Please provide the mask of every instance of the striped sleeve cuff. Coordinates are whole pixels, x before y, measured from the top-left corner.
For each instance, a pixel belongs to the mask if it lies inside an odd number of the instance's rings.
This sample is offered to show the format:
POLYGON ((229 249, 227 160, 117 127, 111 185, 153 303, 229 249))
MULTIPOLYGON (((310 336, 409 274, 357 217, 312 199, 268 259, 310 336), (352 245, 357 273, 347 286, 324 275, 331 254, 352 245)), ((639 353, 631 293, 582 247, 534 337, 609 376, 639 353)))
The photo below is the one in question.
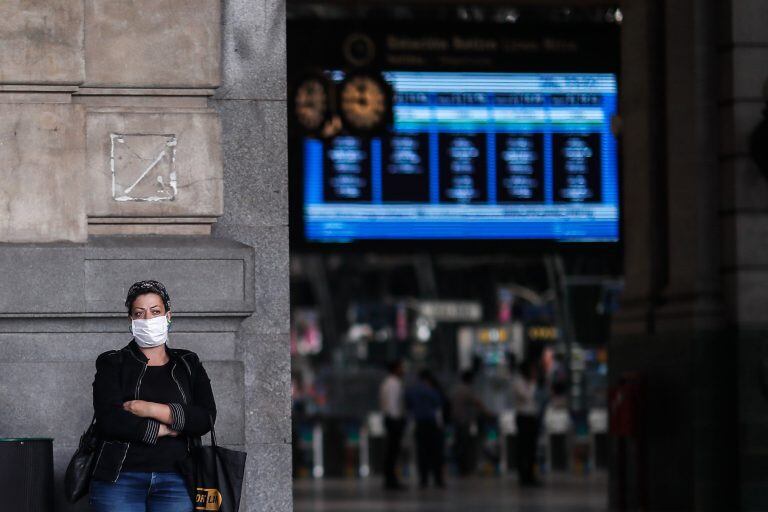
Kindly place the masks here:
POLYGON ((143 442, 150 445, 154 445, 157 443, 159 431, 160 424, 157 420, 151 419, 147 419, 147 425, 146 430, 142 439, 143 442))
POLYGON ((170 428, 178 432, 182 431, 185 425, 185 416, 183 407, 177 403, 168 403, 171 412, 172 422, 170 428))

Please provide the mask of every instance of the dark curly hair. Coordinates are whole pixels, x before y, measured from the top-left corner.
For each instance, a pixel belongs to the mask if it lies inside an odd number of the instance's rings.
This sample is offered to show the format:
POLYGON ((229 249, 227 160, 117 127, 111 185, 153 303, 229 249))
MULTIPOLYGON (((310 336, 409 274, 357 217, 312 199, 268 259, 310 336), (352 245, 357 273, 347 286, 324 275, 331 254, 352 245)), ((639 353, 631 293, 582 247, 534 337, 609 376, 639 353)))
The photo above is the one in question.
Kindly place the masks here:
POLYGON ((154 293, 160 296, 167 312, 171 309, 170 299, 167 291, 164 285, 158 281, 154 280, 145 280, 134 283, 129 289, 125 303, 125 305, 128 310, 129 316, 134 301, 138 296, 148 293, 154 293))

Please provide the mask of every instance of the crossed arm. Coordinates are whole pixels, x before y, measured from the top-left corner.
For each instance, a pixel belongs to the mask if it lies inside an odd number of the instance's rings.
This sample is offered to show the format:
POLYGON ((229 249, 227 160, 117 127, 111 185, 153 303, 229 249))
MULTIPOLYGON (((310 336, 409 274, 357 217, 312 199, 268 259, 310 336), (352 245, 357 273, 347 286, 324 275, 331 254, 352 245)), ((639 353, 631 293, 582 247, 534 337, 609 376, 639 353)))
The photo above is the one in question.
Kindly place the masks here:
POLYGON ((178 435, 178 432, 170 427, 175 421, 172 413, 171 406, 161 403, 150 402, 141 400, 132 400, 123 403, 123 409, 132 414, 139 417, 153 419, 159 422, 158 431, 158 437, 162 437, 169 436, 174 437, 178 435))
POLYGON ((93 387, 94 408, 99 431, 107 438, 125 441, 141 442, 152 445, 156 443, 158 438, 166 436, 175 436, 181 433, 195 437, 201 436, 208 432, 216 416, 216 408, 208 376, 203 367, 198 366, 193 384, 192 394, 195 398, 194 403, 157 403, 140 400, 123 401, 123 395, 118 376, 120 361, 113 353, 99 358, 96 364, 97 370, 93 387))

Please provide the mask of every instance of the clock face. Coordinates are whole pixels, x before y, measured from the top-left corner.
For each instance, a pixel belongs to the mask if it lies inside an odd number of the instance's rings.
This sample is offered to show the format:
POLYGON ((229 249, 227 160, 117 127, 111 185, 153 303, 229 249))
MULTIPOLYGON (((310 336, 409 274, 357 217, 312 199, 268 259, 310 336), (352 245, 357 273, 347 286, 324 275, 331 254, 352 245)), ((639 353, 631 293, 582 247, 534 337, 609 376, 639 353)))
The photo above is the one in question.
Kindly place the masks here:
POLYGON ((364 75, 357 75, 351 77, 342 84, 340 95, 340 109, 345 122, 351 129, 361 131, 371 131, 381 126, 388 117, 389 95, 384 85, 373 77, 364 75))
POLYGON ((328 93, 326 87, 320 79, 315 78, 311 78, 304 81, 297 87, 294 99, 294 112, 297 120, 304 129, 310 131, 315 131, 320 129, 327 119, 329 110, 328 105, 328 93))

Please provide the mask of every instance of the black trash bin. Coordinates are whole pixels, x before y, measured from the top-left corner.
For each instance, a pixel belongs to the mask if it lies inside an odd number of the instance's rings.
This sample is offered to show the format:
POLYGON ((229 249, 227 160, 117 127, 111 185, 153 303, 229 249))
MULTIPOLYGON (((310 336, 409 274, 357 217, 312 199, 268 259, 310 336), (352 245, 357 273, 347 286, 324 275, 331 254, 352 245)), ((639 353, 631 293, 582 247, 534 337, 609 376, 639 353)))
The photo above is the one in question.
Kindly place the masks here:
POLYGON ((25 512, 51 512, 54 506, 53 493, 53 439, 47 438, 0 438, 0 489, 3 489, 1 500, 2 505, 1 510, 25 512))

